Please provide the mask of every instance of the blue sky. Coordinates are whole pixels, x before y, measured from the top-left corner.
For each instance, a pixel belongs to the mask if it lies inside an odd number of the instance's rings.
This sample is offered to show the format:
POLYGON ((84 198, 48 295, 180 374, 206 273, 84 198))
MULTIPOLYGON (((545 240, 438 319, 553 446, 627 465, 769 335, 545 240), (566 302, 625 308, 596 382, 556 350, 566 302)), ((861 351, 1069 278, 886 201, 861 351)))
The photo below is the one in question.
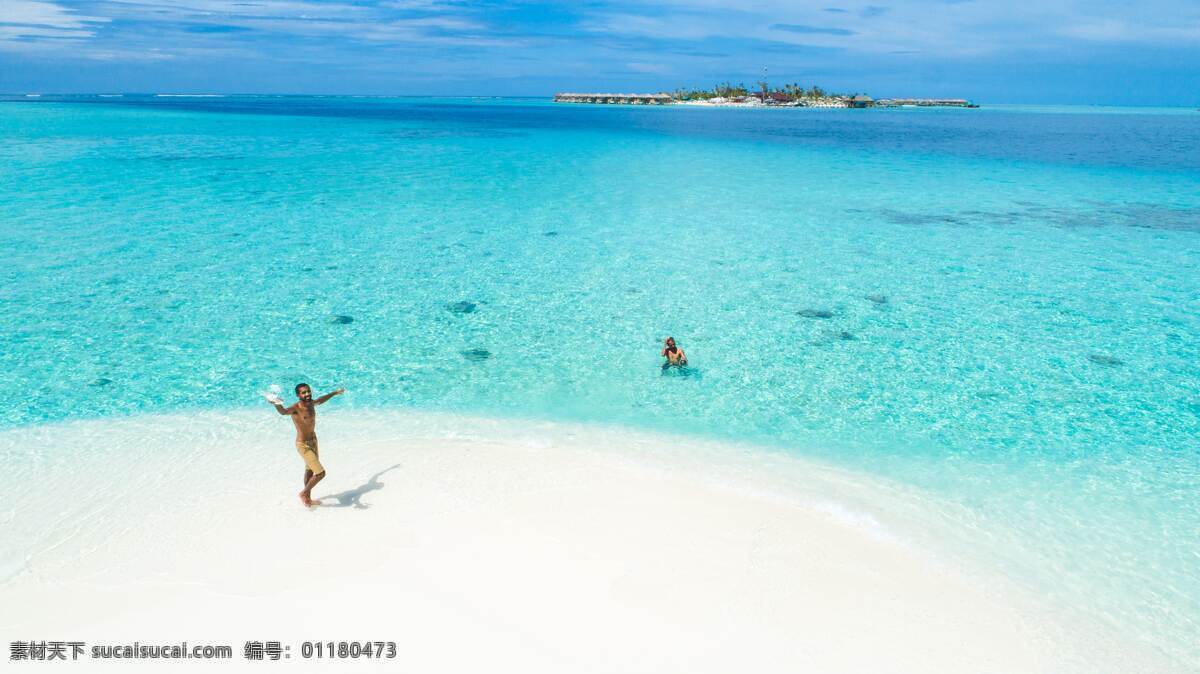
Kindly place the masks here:
POLYGON ((728 2, 716 0, 537 2, 507 0, 0 0, 0 92, 157 92, 547 95, 559 90, 657 91, 726 81, 754 83, 767 67, 768 82, 818 84, 828 89, 877 95, 954 96, 989 102, 1041 102, 1200 105, 1200 0, 818 0, 728 2))

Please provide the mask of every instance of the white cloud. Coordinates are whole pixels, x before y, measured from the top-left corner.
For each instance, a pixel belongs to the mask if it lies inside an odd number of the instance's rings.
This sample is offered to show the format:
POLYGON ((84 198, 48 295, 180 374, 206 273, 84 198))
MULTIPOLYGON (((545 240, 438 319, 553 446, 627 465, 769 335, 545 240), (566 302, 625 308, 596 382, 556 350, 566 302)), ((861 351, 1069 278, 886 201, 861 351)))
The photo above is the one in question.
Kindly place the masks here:
POLYGON ((72 10, 46 0, 6 0, 0 7, 0 24, 11 24, 36 25, 69 29, 84 28, 86 23, 107 21, 107 19, 79 15, 72 10))
POLYGON ((1058 32, 1062 35, 1083 40, 1099 42, 1169 42, 1193 41, 1200 47, 1200 22, 1189 24, 1185 22, 1168 25, 1139 24, 1119 19, 1095 19, 1065 26, 1058 32))
POLYGON ((313 2, 298 0, 110 0, 104 5, 112 16, 145 21, 172 22, 201 20, 210 21, 218 20, 234 22, 244 19, 280 18, 285 19, 322 19, 340 21, 363 20, 371 16, 371 8, 367 6, 337 2, 313 2))
POLYGON ((581 22, 579 27, 586 31, 608 35, 679 39, 702 39, 711 37, 737 35, 740 31, 729 23, 718 18, 692 15, 686 16, 647 16, 628 13, 612 13, 602 12, 581 22))
POLYGON ((381 7, 409 11, 436 11, 453 9, 457 9, 452 4, 439 0, 391 0, 379 3, 381 7))
POLYGON ((1040 0, 1036 3, 950 2, 935 0, 747 0, 738 3, 720 0, 662 0, 650 10, 630 9, 631 5, 596 9, 581 25, 581 29, 606 35, 694 41, 722 38, 763 39, 806 46, 843 48, 858 53, 923 52, 945 58, 1014 51, 1062 49, 1073 41, 1195 46, 1200 40, 1200 3, 1188 0, 1140 0, 1137 4, 1116 0, 1040 0), (804 31, 788 31, 771 27, 786 24, 809 27, 804 31), (831 6, 847 11, 834 13, 825 10, 831 6), (1170 25, 1162 25, 1162 17, 1170 17, 1170 25))
MULTIPOLYGON (((572 16, 544 31, 542 26, 514 26, 508 18, 500 30, 489 21, 504 10, 488 2, 477 5, 447 0, 88 0, 88 16, 72 9, 68 0, 0 0, 0 42, 8 43, 6 50, 58 48, 75 56, 115 59, 119 54, 157 49, 163 54, 217 55, 230 48, 243 48, 272 59, 281 46, 318 50, 331 57, 349 41, 384 50, 420 45, 489 48, 527 48, 545 44, 559 36, 579 34, 632 69, 659 59, 653 52, 662 40, 694 45, 699 53, 707 40, 734 45, 706 51, 739 51, 738 40, 753 52, 756 40, 805 47, 836 48, 859 54, 924 53, 944 60, 1018 51, 1055 50, 1081 43, 1192 45, 1200 44, 1200 2, 1189 0, 1044 0, 1021 6, 981 0, 957 3, 934 0, 665 0, 646 5, 627 0, 575 6, 572 16), (112 20, 120 23, 101 33, 99 29, 112 20), (780 30, 780 26, 804 26, 805 30, 780 30), (846 11, 825 11, 832 6, 846 11)), ((685 54, 662 58, 677 61, 692 57, 685 54)))
POLYGON ((668 74, 672 72, 672 68, 669 64, 659 63, 630 62, 625 64, 626 68, 633 72, 652 74, 668 74))
POLYGON ((105 18, 84 16, 48 0, 0 0, 0 41, 9 41, 6 51, 68 51, 72 57, 115 60, 124 54, 145 54, 141 58, 163 59, 176 55, 222 55, 230 45, 248 42, 230 37, 250 31, 272 34, 273 40, 260 43, 277 45, 290 37, 309 40, 311 48, 323 38, 368 42, 379 46, 428 44, 476 47, 522 47, 522 41, 492 34, 486 25, 466 14, 462 8, 433 0, 389 0, 374 5, 363 2, 304 0, 96 0, 93 12, 106 14, 105 18), (81 50, 78 40, 95 36, 97 24, 111 21, 139 27, 105 35, 106 39, 81 50), (203 30, 222 26, 229 30, 203 30))
POLYGON ((93 37, 96 25, 108 22, 107 18, 82 15, 48 0, 3 0, 0 4, 0 41, 51 39, 56 40, 77 40, 93 37))

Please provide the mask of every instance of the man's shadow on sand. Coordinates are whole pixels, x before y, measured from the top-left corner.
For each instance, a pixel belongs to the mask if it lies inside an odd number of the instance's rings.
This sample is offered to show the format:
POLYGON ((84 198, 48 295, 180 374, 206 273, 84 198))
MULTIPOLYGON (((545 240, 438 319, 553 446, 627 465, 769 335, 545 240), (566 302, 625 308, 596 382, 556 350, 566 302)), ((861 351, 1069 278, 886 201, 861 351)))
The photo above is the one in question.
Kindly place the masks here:
POLYGON ((351 507, 357 509, 366 509, 371 506, 364 504, 361 500, 363 496, 370 492, 382 489, 384 485, 379 478, 386 473, 399 467, 402 464, 396 464, 377 473, 361 486, 335 494, 323 496, 319 499, 321 507, 340 508, 351 507), (327 503, 328 499, 333 499, 337 503, 327 503))

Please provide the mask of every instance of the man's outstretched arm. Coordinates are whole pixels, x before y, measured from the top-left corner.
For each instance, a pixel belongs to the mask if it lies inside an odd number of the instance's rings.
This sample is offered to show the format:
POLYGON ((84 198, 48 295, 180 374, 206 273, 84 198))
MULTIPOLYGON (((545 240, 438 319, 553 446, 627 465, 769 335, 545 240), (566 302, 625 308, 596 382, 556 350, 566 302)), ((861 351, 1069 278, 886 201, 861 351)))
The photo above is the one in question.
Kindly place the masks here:
POLYGON ((345 392, 345 388, 340 388, 332 392, 326 394, 316 399, 314 402, 317 405, 323 404, 332 398, 345 392))
POLYGON ((282 404, 277 402, 273 402, 272 404, 278 412, 279 414, 287 416, 288 415, 292 415, 294 412, 294 406, 285 408, 282 404))

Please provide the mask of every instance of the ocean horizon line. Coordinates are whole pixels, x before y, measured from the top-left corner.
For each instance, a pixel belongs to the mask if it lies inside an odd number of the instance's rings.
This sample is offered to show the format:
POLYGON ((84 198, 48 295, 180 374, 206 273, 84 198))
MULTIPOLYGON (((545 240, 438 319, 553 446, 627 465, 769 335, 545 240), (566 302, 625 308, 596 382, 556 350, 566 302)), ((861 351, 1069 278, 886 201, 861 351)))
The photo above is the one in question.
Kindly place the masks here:
MULTIPOLYGON (((408 93, 404 94, 257 92, 179 91, 150 92, 146 91, 23 91, 0 91, 0 98, 75 97, 218 98, 286 98, 386 99, 517 100, 552 101, 556 92, 537 94, 468 94, 408 93)), ((990 100, 979 98, 970 98, 981 106, 994 107, 1064 108, 1096 108, 1200 111, 1200 102, 1171 104, 1155 103, 1053 102, 1046 101, 990 100)), ((614 90, 600 93, 662 93, 648 90, 631 90, 627 92, 618 92, 614 90)), ((935 96, 903 96, 903 98, 938 98, 935 96)), ((884 96, 883 98, 899 98, 899 96, 884 96)))

